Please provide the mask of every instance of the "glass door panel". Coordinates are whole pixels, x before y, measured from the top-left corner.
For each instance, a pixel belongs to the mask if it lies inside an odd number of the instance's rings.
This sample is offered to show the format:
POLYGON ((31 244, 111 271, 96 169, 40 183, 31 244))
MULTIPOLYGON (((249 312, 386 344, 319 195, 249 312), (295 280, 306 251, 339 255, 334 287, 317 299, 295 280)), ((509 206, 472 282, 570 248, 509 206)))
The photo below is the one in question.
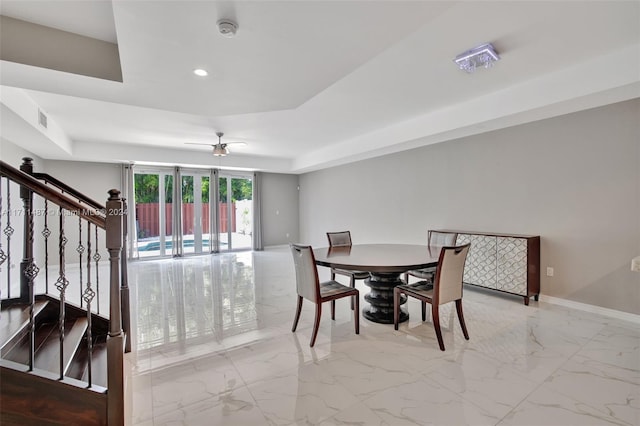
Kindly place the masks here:
POLYGON ((229 180, 225 177, 219 177, 219 200, 218 204, 219 214, 219 223, 218 236, 220 247, 220 251, 225 251, 229 250, 230 234, 230 229, 228 225, 229 219, 228 221, 230 207, 228 203, 228 195, 227 188, 229 180))
POLYGON ((208 176, 201 176, 200 187, 201 195, 200 193, 201 205, 200 209, 201 223, 201 238, 202 252, 207 253, 211 252, 210 240, 211 240, 210 214, 209 191, 210 177, 208 176))
POLYGON ((161 228, 165 231, 161 233, 159 238, 160 248, 160 256, 172 255, 173 215, 172 216, 173 200, 173 175, 164 173, 161 186, 160 214, 161 216, 161 223, 165 225, 161 228))
POLYGON ((182 220, 183 242, 183 254, 198 254, 210 251, 209 246, 209 235, 210 231, 209 224, 209 176, 196 173, 191 173, 182 175, 182 220))
POLYGON ((194 237, 197 231, 194 203, 194 175, 182 175, 182 202, 181 206, 182 212, 182 230, 183 234, 182 238, 183 250, 184 254, 194 253, 195 251, 194 237))
POLYGON ((160 234, 160 225, 159 221, 160 217, 158 208, 159 204, 159 174, 135 173, 134 178, 136 242, 135 249, 139 257, 159 256, 160 250, 160 246, 158 242, 158 238, 160 234))
POLYGON ((141 172, 134 175, 136 238, 136 245, 135 249, 138 257, 146 257, 163 256, 171 253, 171 194, 173 177, 164 173, 141 172))
POLYGON ((252 245, 253 213, 252 190, 252 179, 249 177, 237 177, 229 176, 220 176, 219 181, 219 187, 220 197, 218 206, 220 218, 219 237, 221 251, 240 250, 251 249, 252 245))

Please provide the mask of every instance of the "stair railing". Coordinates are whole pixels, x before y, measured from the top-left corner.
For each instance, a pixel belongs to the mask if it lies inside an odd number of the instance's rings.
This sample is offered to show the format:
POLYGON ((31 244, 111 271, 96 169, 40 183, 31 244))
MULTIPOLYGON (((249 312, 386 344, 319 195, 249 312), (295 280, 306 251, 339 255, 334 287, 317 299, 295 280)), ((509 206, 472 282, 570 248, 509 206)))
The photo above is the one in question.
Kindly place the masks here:
MULTIPOLYGON (((33 164, 31 158, 24 158, 19 171, 0 160, 0 175, 7 181, 7 215, 3 232, 7 239, 6 254, 4 248, 0 245, 0 266, 8 259, 7 270, 7 297, 2 293, 2 299, 10 298, 11 279, 10 268, 11 234, 13 234, 10 206, 11 201, 10 182, 19 186, 23 206, 24 226, 23 257, 20 266, 20 294, 18 300, 29 304, 29 324, 28 328, 29 350, 29 371, 34 371, 35 337, 34 307, 35 303, 35 281, 39 271, 34 258, 34 195, 41 197, 45 204, 44 221, 45 254, 46 288, 48 292, 48 251, 46 244, 51 233, 48 220, 49 204, 56 205, 59 218, 59 276, 55 284, 60 293, 59 331, 60 335, 60 381, 64 378, 65 366, 63 362, 64 342, 65 294, 69 281, 65 268, 67 235, 65 228, 65 216, 78 217, 80 235, 83 221, 86 225, 86 248, 80 236, 78 249, 80 266, 82 272, 83 255, 86 251, 86 282, 80 282, 80 303, 85 302, 88 326, 86 336, 89 358, 88 377, 88 387, 92 387, 91 362, 92 337, 91 333, 92 305, 96 292, 91 281, 91 261, 95 261, 96 287, 99 283, 98 266, 99 257, 98 246, 98 229, 105 230, 105 246, 109 254, 109 327, 107 341, 107 416, 109 425, 124 425, 124 378, 123 374, 124 350, 130 350, 129 309, 125 246, 122 239, 126 237, 126 205, 118 190, 110 190, 108 199, 104 207, 61 182, 47 175, 33 173, 33 164), (92 258, 92 229, 95 236, 95 251, 92 258)), ((0 192, 0 211, 2 208, 2 192, 0 192)), ((0 215, 0 227, 3 220, 0 215)))
MULTIPOLYGON (((122 323, 125 336, 125 352, 131 352, 130 313, 127 259, 126 245, 128 216, 127 212, 126 199, 122 198, 124 205, 122 210, 123 222, 123 243, 121 257, 121 285, 122 323)), ((40 181, 57 189, 62 194, 68 194, 82 204, 86 204, 98 212, 105 212, 106 208, 96 201, 56 178, 46 173, 34 172, 31 158, 25 156, 21 169, 40 181), (22 168, 26 165, 26 169, 22 168)), ((96 310, 100 315, 100 297, 98 263, 101 257, 97 250, 93 256, 96 272, 95 281, 96 289, 96 310)), ((86 247, 81 244, 75 249, 79 255, 79 280, 83 283, 83 255, 86 247)), ((86 301, 87 296, 81 287, 79 300, 81 308, 86 301)), ((47 261, 48 255, 45 241, 45 273, 48 274, 47 261)), ((87 276, 90 272, 90 256, 87 256, 87 276)), ((98 227, 95 226, 95 242, 98 242, 98 227)), ((81 219, 79 217, 79 235, 82 235, 81 219)), ((48 276, 44 281, 48 292, 48 276)), ((47 215, 45 215, 45 230, 47 230, 47 215)), ((90 236, 88 236, 87 245, 90 246, 90 236)), ((45 198, 45 211, 47 211, 46 202, 45 198)), ((46 237, 46 231, 42 235, 46 237)), ((89 275, 87 281, 91 280, 89 275)))

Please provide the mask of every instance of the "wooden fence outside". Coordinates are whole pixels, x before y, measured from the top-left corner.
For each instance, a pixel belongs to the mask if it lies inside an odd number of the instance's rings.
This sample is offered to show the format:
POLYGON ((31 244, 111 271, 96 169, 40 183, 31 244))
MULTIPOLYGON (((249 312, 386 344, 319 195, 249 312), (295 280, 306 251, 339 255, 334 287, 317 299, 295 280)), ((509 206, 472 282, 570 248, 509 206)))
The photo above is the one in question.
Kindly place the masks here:
MULTIPOLYGON (((138 203, 136 206, 136 221, 138 238, 144 238, 155 237, 160 236, 159 203, 138 203)), ((194 203, 182 203, 183 235, 190 235, 194 233, 195 224, 194 203)), ((220 215, 220 232, 225 234, 228 230, 227 210, 227 203, 219 203, 220 215)), ((172 204, 168 202, 165 206, 165 235, 172 235, 172 204)), ((209 214, 209 204, 202 204, 202 233, 207 235, 210 231, 209 214)), ((235 213, 236 207, 234 202, 231 206, 232 211, 231 218, 231 231, 236 232, 236 215, 235 213)))

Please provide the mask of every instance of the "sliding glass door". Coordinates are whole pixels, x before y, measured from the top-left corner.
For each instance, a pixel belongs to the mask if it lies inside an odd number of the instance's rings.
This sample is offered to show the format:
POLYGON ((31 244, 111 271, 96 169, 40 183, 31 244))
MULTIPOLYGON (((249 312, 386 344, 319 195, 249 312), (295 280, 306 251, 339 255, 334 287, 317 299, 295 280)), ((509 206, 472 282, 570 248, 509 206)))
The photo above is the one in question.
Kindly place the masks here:
POLYGON ((245 175, 236 175, 221 173, 219 179, 219 199, 218 206, 219 218, 218 235, 221 251, 242 250, 252 249, 253 211, 253 204, 252 200, 253 184, 252 177, 245 175))
POLYGON ((209 191, 210 177, 208 171, 200 172, 202 171, 194 172, 184 171, 182 175, 182 228, 183 236, 182 241, 184 254, 188 254, 193 253, 197 254, 210 252, 210 206, 209 191))
POLYGON ((134 174, 135 212, 135 227, 136 243, 133 255, 139 257, 149 257, 170 255, 172 250, 172 228, 173 174, 169 171, 142 170, 134 174))
POLYGON ((216 206, 215 175, 211 170, 181 170, 142 168, 134 172, 135 214, 135 241, 132 252, 133 257, 149 257, 209 253, 216 250, 215 238, 217 235, 219 251, 248 250, 252 249, 253 215, 253 182, 252 175, 222 173, 218 175, 218 198, 216 206), (174 179, 178 186, 174 188, 174 179))

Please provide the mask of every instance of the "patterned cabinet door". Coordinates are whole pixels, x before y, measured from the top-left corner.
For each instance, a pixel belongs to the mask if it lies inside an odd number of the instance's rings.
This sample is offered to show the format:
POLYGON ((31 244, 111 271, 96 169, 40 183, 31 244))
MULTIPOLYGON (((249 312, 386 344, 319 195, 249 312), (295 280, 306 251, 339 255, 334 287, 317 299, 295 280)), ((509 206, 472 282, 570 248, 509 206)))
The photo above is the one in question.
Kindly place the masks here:
POLYGON ((470 249, 466 261, 463 282, 496 289, 496 237, 490 236, 479 235, 459 234, 456 241, 458 245, 471 243, 470 249))
POLYGON ((523 238, 497 237, 497 289, 526 296, 527 294, 527 240, 523 238))

